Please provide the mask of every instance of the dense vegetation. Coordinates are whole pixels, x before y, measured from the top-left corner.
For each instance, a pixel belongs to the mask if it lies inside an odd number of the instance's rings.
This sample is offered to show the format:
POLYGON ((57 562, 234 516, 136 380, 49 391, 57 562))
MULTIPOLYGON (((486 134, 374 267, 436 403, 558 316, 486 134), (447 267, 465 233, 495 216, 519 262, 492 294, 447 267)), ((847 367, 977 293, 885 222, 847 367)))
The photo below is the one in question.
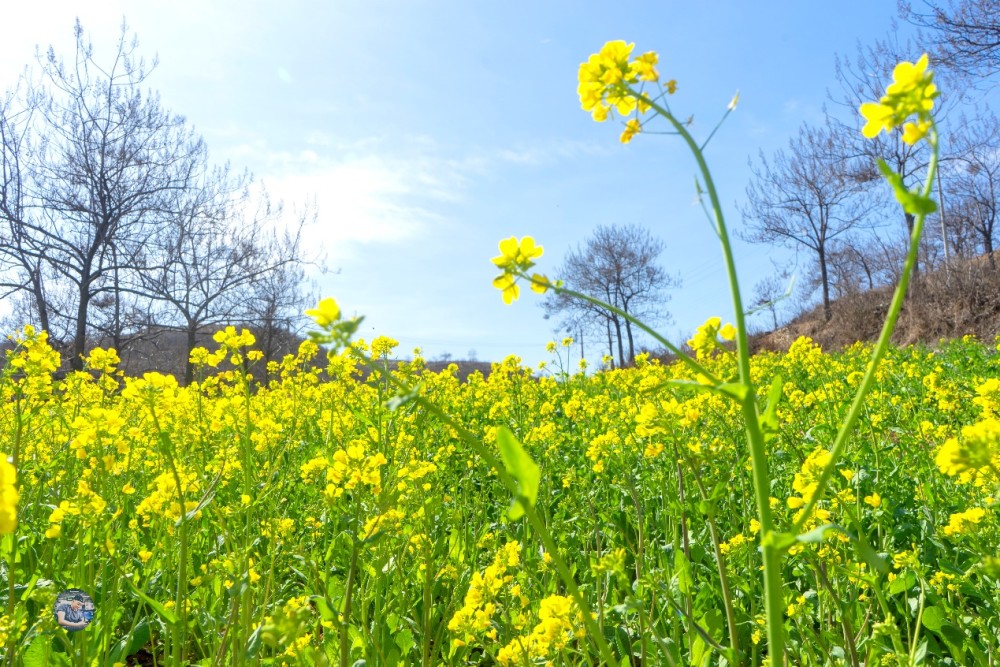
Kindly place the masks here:
MULTIPOLYGON (((440 416, 410 402, 391 410, 393 390, 377 372, 360 381, 356 350, 384 360, 395 342, 383 338, 330 355, 325 370, 309 368, 319 349, 309 341, 273 369, 279 379, 257 387, 244 369, 256 359, 250 335, 220 331, 215 349, 198 351, 200 381, 181 389, 170 376, 120 377, 114 353, 94 350, 86 369, 53 382, 58 356, 30 328, 22 335, 2 377, 0 427, 16 461, 21 493, 17 531, 3 539, 8 581, 0 638, 8 660, 26 664, 123 664, 139 650, 163 664, 239 664, 273 660, 274 664, 529 664, 533 659, 571 666, 601 662, 555 570, 553 554, 568 563, 620 664, 724 664, 714 646, 729 645, 726 623, 734 623, 733 645, 755 664, 766 650, 748 458, 733 403, 705 391, 657 391, 667 379, 692 377, 687 369, 639 359, 638 368, 591 374, 566 372, 559 350, 540 379, 512 358, 460 384, 452 369, 427 373, 421 359, 395 365, 391 378, 414 385, 486 443, 495 443, 499 426, 511 429, 542 468, 538 506, 560 549, 550 554, 527 524, 506 519, 509 495, 482 460, 440 416), (89 591, 99 611, 88 629, 69 635, 57 627, 51 610, 56 593, 71 586, 89 591), (212 366, 231 361, 237 370, 215 371, 212 366)), ((789 661, 793 664, 896 664, 896 656, 914 655, 931 664, 988 664, 1000 647, 1000 525, 994 509, 1000 459, 1000 355, 990 346, 968 339, 932 348, 891 349, 834 486, 808 526, 839 525, 793 547, 784 567, 789 661)), ((772 502, 779 527, 789 525, 809 489, 870 350, 861 344, 831 356, 802 338, 786 354, 764 353, 752 358, 754 375, 785 378, 778 429, 767 442, 774 478, 772 502)), ((733 355, 718 351, 707 367, 723 376, 733 370, 733 355)))

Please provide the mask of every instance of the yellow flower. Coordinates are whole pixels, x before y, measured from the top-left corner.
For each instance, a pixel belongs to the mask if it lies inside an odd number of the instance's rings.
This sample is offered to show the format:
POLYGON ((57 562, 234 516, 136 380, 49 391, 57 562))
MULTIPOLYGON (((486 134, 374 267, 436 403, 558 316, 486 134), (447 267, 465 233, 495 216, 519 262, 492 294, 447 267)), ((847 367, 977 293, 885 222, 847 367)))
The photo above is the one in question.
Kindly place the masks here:
POLYGON ((876 491, 870 495, 863 498, 864 502, 874 508, 880 507, 882 500, 880 495, 876 491))
MULTIPOLYGON (((659 80, 659 74, 656 68, 659 56, 654 52, 648 52, 629 61, 634 44, 617 40, 607 42, 598 53, 591 55, 588 60, 580 65, 578 73, 578 93, 583 110, 590 112, 595 121, 602 122, 608 118, 612 109, 624 117, 638 108, 644 114, 649 108, 648 101, 642 104, 629 86, 640 82, 654 82, 659 80)), ((671 94, 676 87, 676 82, 670 81, 667 86, 671 94)))
POLYGON ((918 123, 907 122, 903 128, 903 141, 911 145, 914 144, 926 135, 932 125, 927 121, 922 121, 918 123))
POLYGON ((651 51, 638 56, 630 65, 630 73, 635 74, 640 81, 656 82, 660 76, 655 68, 658 62, 658 54, 651 51))
POLYGON ((544 294, 551 287, 551 283, 545 275, 537 273, 531 275, 531 290, 537 293, 544 294))
POLYGON ((633 118, 627 121, 625 128, 620 137, 620 142, 623 144, 628 144, 636 134, 641 131, 641 127, 639 121, 633 118))
POLYGON ((543 255, 543 247, 536 245, 532 236, 525 236, 520 241, 515 237, 510 237, 499 242, 500 255, 492 260, 497 267, 506 270, 512 268, 520 269, 529 268, 533 265, 533 260, 543 255))
POLYGON ((981 508, 973 508, 964 512, 952 514, 949 519, 949 524, 944 529, 945 535, 952 536, 961 535, 969 532, 975 526, 979 524, 986 515, 986 511, 981 508))
POLYGON ((387 356, 393 349, 399 345, 398 341, 392 338, 385 336, 379 336, 374 339, 371 344, 372 356, 377 357, 387 356))
POLYGON ((519 295, 519 288, 516 283, 516 279, 512 274, 505 273, 496 277, 493 281, 493 286, 501 291, 503 300, 505 304, 510 305, 513 301, 518 299, 519 295))
POLYGON ((881 104, 873 103, 863 103, 860 108, 860 112, 867 121, 862 130, 862 134, 867 138, 873 138, 879 134, 882 130, 889 132, 895 127, 893 123, 893 110, 890 108, 881 104))
POLYGON ((19 498, 19 494, 16 485, 16 471, 13 465, 7 461, 6 457, 1 457, 0 462, 0 534, 5 534, 13 532, 17 524, 17 516, 16 509, 19 498))
POLYGON ((321 327, 328 327, 340 319, 340 308, 336 301, 332 298, 327 297, 321 300, 315 308, 306 310, 305 314, 311 317, 321 327))
MULTIPOLYGON (((492 259, 493 263, 504 272, 493 280, 493 286, 501 291, 504 302, 509 305, 519 297, 520 290, 516 283, 521 274, 525 273, 534 266, 534 260, 543 255, 543 247, 536 245, 533 237, 527 236, 518 241, 517 237, 510 237, 499 242, 500 255, 492 259)), ((541 274, 535 273, 530 277, 531 289, 536 292, 543 293, 549 288, 551 284, 547 277, 541 274)))
POLYGON ((710 357, 712 352, 719 347, 718 337, 731 341, 736 337, 736 331, 732 324, 727 324, 723 326, 719 317, 711 317, 701 326, 697 330, 695 335, 687 341, 688 346, 695 352, 696 357, 700 360, 710 357))
POLYGON ((863 135, 868 138, 875 138, 882 130, 889 131, 904 125, 903 141, 912 144, 924 137, 930 129, 932 122, 930 113, 933 108, 934 99, 938 96, 937 88, 933 81, 933 73, 928 71, 928 56, 924 53, 915 63, 900 62, 893 71, 893 83, 888 86, 885 94, 878 103, 871 102, 862 104, 859 110, 866 122, 862 130, 863 135), (917 123, 905 123, 912 115, 917 117, 917 123))
POLYGON ((968 471, 977 472, 982 469, 1000 464, 1000 420, 988 418, 962 428, 961 438, 949 438, 941 447, 935 457, 935 462, 943 474, 953 476, 968 471))

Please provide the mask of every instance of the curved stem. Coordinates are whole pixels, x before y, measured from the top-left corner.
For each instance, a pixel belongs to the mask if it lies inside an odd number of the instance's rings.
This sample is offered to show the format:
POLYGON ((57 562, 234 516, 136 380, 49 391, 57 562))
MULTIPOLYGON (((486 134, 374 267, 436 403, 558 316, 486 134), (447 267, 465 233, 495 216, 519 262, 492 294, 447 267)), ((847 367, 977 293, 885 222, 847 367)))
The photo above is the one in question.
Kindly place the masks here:
MULTIPOLYGON (((876 346, 849 410, 838 432, 830 452, 830 460, 819 477, 815 491, 808 500, 793 528, 794 533, 799 534, 816 505, 822 498, 861 412, 865 398, 874 383, 876 370, 888 349, 890 339, 905 299, 913 269, 917 260, 919 242, 926 217, 925 213, 915 216, 908 252, 901 277, 896 289, 884 324, 876 346)), ((921 193, 921 197, 929 197, 936 177, 939 153, 936 127, 932 126, 929 136, 932 152, 927 174, 921 193)))
MULTIPOLYGON (((751 378, 749 349, 745 317, 733 253, 717 189, 703 152, 684 124, 666 109, 655 102, 648 102, 651 108, 668 121, 685 142, 695 159, 708 196, 714 218, 715 231, 721 243, 733 304, 735 325, 737 332, 737 355, 740 381, 747 389, 741 404, 751 459, 753 485, 756 498, 761 539, 769 661, 771 667, 782 667, 784 659, 783 580, 780 568, 781 555, 773 540, 774 524, 769 502, 770 494, 770 478, 764 439, 756 404, 756 394, 751 378)), ((629 88, 631 94, 636 95, 635 91, 629 88)))
POLYGON ((717 385, 723 382, 704 367, 698 361, 666 339, 656 331, 646 324, 625 311, 617 307, 577 291, 536 280, 524 273, 517 274, 536 285, 543 285, 557 292, 585 301, 602 309, 610 311, 634 324, 652 337, 687 365, 698 375, 703 377, 713 384, 717 385))

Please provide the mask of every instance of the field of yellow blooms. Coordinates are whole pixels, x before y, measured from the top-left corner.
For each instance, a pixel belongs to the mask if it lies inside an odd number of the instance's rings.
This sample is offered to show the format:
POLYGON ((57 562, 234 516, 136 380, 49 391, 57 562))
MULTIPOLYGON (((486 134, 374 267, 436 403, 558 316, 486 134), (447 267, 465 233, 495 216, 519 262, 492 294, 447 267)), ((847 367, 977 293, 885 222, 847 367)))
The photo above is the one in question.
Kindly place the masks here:
MULTIPOLYGON (((183 388, 170 376, 122 377, 114 351, 93 350, 84 371, 53 379, 60 360, 42 334, 27 328, 16 337, 0 381, 0 441, 11 462, 0 466, 0 655, 2 664, 106 666, 136 664, 243 665, 604 665, 555 566, 565 562, 619 665, 759 665, 766 654, 757 530, 745 438, 735 404, 711 393, 664 383, 692 377, 689 369, 639 358, 637 368, 585 374, 568 370, 567 349, 554 346, 552 362, 539 373, 510 358, 461 384, 452 369, 431 374, 421 361, 389 362, 396 342, 384 337, 328 354, 311 341, 270 369, 264 386, 246 371, 259 360, 250 334, 229 329, 216 335, 216 349, 195 351, 199 380, 183 388), (453 428, 456 422, 495 450, 499 429, 510 429, 541 469, 536 506, 558 549, 546 550, 530 523, 508 519, 510 492, 453 428), (79 587, 94 599, 97 615, 86 629, 71 634, 58 626, 51 610, 58 592, 79 587), (403 385, 440 406, 437 412, 399 395, 403 385), (359 350, 389 373, 359 372, 359 350)), ((788 665, 994 665, 1000 651, 1000 527, 996 505, 1000 474, 1000 362, 996 347, 967 339, 931 348, 890 349, 834 484, 784 562, 788 665)), ((782 377, 784 392, 767 444, 773 479, 771 503, 779 530, 792 524, 811 488, 871 350, 862 344, 833 355, 800 338, 786 354, 760 353, 751 359, 756 378, 782 377)), ((734 355, 720 349, 703 363, 720 378, 735 373, 734 355)))

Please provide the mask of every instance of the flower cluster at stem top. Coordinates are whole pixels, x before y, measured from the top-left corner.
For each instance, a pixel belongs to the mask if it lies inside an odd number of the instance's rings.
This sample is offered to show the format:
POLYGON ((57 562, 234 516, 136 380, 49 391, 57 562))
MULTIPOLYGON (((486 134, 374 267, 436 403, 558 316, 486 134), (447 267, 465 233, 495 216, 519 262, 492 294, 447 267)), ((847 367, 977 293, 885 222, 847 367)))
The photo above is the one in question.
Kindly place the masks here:
POLYGON ((342 317, 341 309, 335 299, 328 297, 320 300, 314 308, 305 310, 305 314, 310 317, 323 331, 309 331, 310 340, 317 344, 331 344, 336 348, 346 346, 350 339, 356 332, 363 318, 359 317, 348 319, 342 317))
POLYGON ((730 322, 722 326, 721 319, 716 316, 708 319, 702 326, 698 327, 695 335, 687 341, 688 346, 694 351, 697 359, 702 360, 710 357, 713 352, 721 347, 717 339, 721 338, 729 343, 735 340, 737 332, 734 326, 730 322))
POLYGON ((914 144, 926 136, 932 125, 931 113, 935 99, 939 94, 936 86, 933 82, 933 72, 928 71, 928 55, 924 54, 914 63, 904 61, 896 65, 893 72, 893 83, 888 86, 885 94, 878 103, 870 102, 861 105, 860 112, 867 122, 862 131, 865 137, 874 138, 884 129, 887 133, 901 126, 903 127, 903 141, 909 144, 914 144), (916 117, 915 122, 907 122, 912 116, 916 117))
MULTIPOLYGON (((499 242, 499 249, 501 254, 491 260, 503 272, 493 280, 493 286, 500 290, 505 304, 510 304, 519 297, 520 291, 517 282, 520 277, 525 275, 535 264, 534 260, 543 255, 543 247, 536 245, 533 237, 527 236, 518 241, 517 237, 510 237, 499 242)), ((539 273, 535 273, 530 276, 531 290, 540 293, 545 293, 551 285, 547 277, 539 273)))
MULTIPOLYGON (((598 53, 591 55, 588 60, 580 65, 578 76, 578 92, 583 110, 591 113, 595 121, 602 122, 608 118, 613 108, 621 117, 637 112, 644 115, 650 108, 649 97, 643 92, 633 91, 632 85, 647 83, 658 83, 660 76, 656 68, 659 60, 657 53, 650 51, 629 60, 635 44, 619 40, 607 42, 598 53)), ((620 138, 622 143, 628 143, 641 129, 641 124, 637 117, 626 121, 626 126, 620 138)), ((675 80, 669 80, 664 85, 665 92, 672 95, 676 90, 677 84, 675 80)))

